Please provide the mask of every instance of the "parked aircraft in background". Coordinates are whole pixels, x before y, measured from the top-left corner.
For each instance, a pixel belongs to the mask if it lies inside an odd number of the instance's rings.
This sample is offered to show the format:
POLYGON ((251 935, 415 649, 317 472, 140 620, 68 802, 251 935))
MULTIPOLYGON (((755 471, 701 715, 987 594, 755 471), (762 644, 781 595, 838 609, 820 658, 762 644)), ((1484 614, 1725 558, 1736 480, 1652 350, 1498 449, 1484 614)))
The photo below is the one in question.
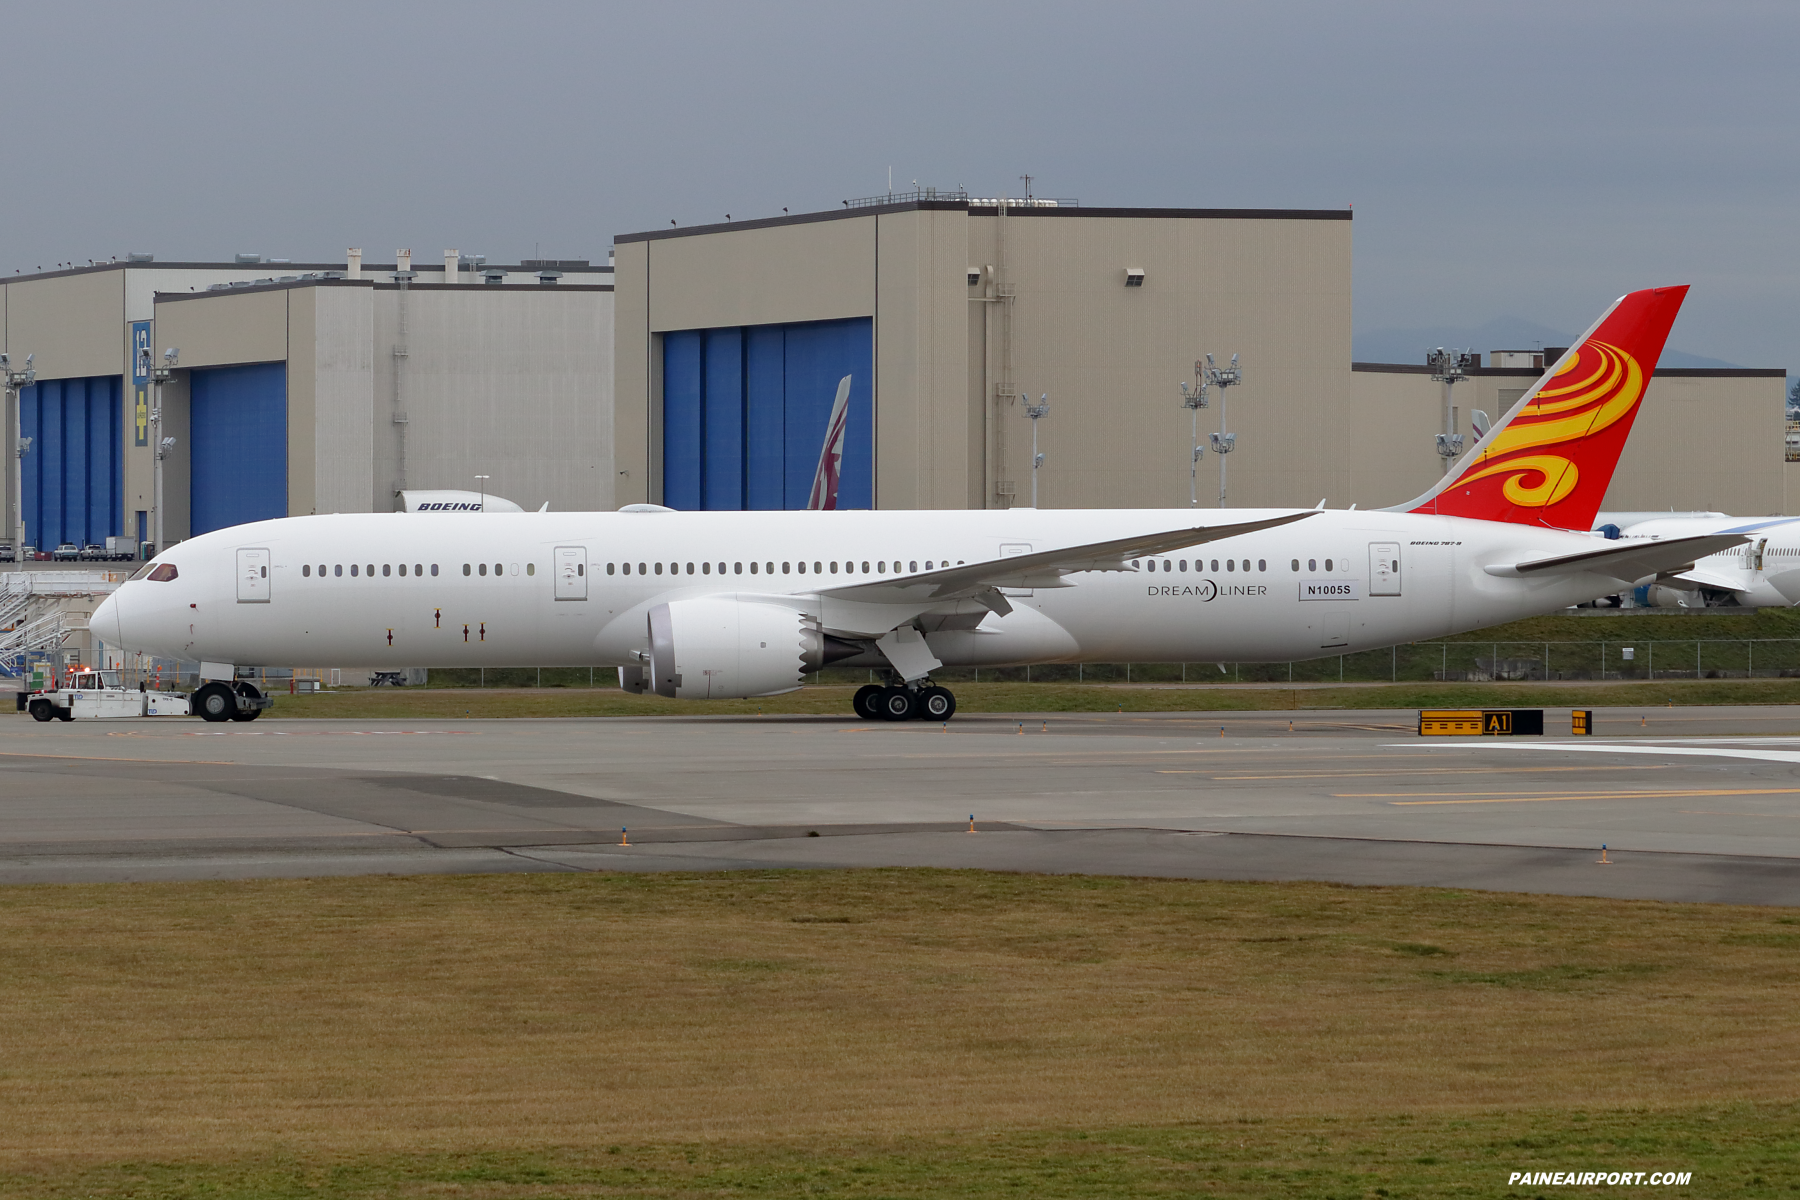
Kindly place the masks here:
POLYGON ((217 531, 169 548, 108 598, 91 619, 96 636, 132 650, 203 662, 194 708, 211 719, 253 719, 255 691, 233 668, 252 664, 612 665, 626 689, 685 699, 771 695, 799 687, 803 673, 832 663, 880 668, 888 683, 858 691, 854 707, 862 717, 948 719, 956 700, 931 678, 938 667, 1093 661, 1278 661, 1338 654, 1453 633, 1566 607, 1694 564, 1745 539, 1734 531, 1652 540, 1600 541, 1588 533, 1686 288, 1636 291, 1620 300, 1430 492, 1393 510, 862 511, 680 512, 640 504, 618 513, 515 513, 439 523, 391 513, 268 520, 217 531))
POLYGON ((1715 513, 1603 513, 1597 531, 1622 543, 1664 541, 1734 533, 1745 539, 1742 544, 1723 548, 1699 559, 1690 569, 1667 573, 1639 590, 1642 602, 1654 607, 1785 607, 1800 603, 1800 518, 1782 516, 1747 518, 1715 513))

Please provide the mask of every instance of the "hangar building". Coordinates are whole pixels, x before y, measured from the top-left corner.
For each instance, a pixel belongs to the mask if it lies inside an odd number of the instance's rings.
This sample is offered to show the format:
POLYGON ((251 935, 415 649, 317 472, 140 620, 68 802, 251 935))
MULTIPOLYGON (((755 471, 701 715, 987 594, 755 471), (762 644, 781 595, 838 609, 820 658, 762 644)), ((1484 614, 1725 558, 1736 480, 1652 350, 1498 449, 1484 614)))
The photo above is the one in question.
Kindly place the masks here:
POLYGON ((156 541, 154 390, 141 351, 159 366, 165 349, 178 348, 177 366, 161 389, 163 437, 174 438, 163 463, 162 530, 166 543, 246 520, 319 512, 392 511, 401 488, 469 488, 484 474, 488 489, 536 506, 584 510, 610 505, 611 267, 542 262, 499 268, 451 254, 442 263, 363 266, 357 253, 341 264, 162 264, 134 260, 23 277, 0 284, 0 312, 15 370, 30 353, 36 375, 5 420, 31 442, 25 455, 7 458, 7 535, 16 538, 12 498, 22 493, 25 542, 38 547, 156 541))
MULTIPOLYGON (((1191 417, 1178 392, 1204 353, 1241 355, 1243 381, 1224 396, 1230 506, 1385 506, 1411 499, 1441 474, 1442 388, 1422 365, 1352 364, 1351 211, 1091 208, 1067 201, 999 201, 929 191, 846 203, 836 211, 622 235, 616 241, 615 453, 618 499, 690 508, 803 508, 840 377, 852 378, 840 497, 843 507, 998 508, 1031 503, 1032 431, 1026 404, 1050 397, 1038 430, 1041 507, 1186 506, 1190 499, 1191 417)), ((1748 515, 1800 511, 1800 495, 1783 452, 1783 371, 1661 370, 1608 498, 1609 508, 1718 510, 1748 515)), ((1539 373, 1526 366, 1482 365, 1455 392, 1459 431, 1469 435, 1471 409, 1498 415, 1539 373)), ((1193 483, 1202 506, 1218 506, 1221 456, 1205 451, 1193 483)), ((1199 418, 1200 445, 1221 428, 1218 392, 1199 418)))

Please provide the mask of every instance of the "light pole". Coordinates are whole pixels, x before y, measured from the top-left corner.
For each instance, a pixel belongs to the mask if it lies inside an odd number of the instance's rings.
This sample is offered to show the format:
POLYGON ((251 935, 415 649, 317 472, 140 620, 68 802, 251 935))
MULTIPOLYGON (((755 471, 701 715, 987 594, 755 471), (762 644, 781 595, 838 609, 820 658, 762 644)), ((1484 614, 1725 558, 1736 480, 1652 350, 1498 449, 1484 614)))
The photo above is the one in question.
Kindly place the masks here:
POLYGON ((479 482, 480 494, 481 498, 479 511, 485 512, 485 483, 492 477, 489 475, 482 474, 474 476, 479 482))
POLYGON ((162 434, 162 410, 163 386, 172 376, 177 365, 179 352, 177 348, 165 348, 162 366, 152 366, 150 350, 146 347, 139 352, 141 373, 148 376, 152 383, 151 438, 154 454, 152 507, 154 547, 152 557, 165 549, 163 492, 164 488, 164 460, 178 439, 162 434))
POLYGON ((1210 436, 1210 444, 1220 463, 1220 508, 1227 507, 1227 457, 1235 448, 1235 434, 1226 432, 1226 411, 1227 389, 1243 382, 1238 354, 1233 353, 1229 367, 1221 368, 1216 365, 1212 356, 1209 352, 1206 357, 1206 381, 1219 390, 1221 423, 1219 432, 1210 436))
POLYGON ((1186 381, 1179 383, 1183 407, 1191 412, 1190 507, 1197 507, 1197 466, 1204 452, 1198 441, 1197 424, 1198 410, 1209 407, 1207 393, 1208 385, 1203 362, 1196 360, 1194 367, 1196 381, 1191 391, 1186 381))
POLYGON ((1036 509, 1038 505, 1038 470, 1046 457, 1037 450, 1038 421, 1049 413, 1048 394, 1041 394, 1040 401, 1036 406, 1026 402, 1025 414, 1032 422, 1033 441, 1032 488, 1032 509, 1036 509))
POLYGON ((1426 363, 1432 370, 1431 378, 1444 384, 1443 416, 1444 432, 1437 435, 1436 444, 1446 476, 1462 452, 1465 438, 1457 429, 1457 410, 1451 403, 1453 387, 1467 378, 1467 371, 1479 365, 1478 353, 1438 348, 1427 353, 1426 363))
POLYGON ((24 456, 28 453, 31 441, 22 435, 22 400, 19 394, 23 388, 32 384, 35 378, 34 354, 27 354, 22 370, 14 370, 8 354, 0 352, 0 370, 3 374, 5 396, 13 411, 12 447, 15 460, 10 521, 16 556, 22 556, 26 538, 26 529, 23 516, 23 474, 24 456))

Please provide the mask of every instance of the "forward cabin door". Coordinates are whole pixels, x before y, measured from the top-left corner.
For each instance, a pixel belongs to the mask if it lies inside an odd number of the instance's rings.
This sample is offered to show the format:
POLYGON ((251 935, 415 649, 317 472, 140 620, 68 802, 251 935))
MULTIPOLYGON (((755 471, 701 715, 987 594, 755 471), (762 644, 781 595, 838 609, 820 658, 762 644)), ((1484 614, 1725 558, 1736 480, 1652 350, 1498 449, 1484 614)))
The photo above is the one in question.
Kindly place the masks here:
POLYGON ((584 601, 589 597, 585 569, 587 557, 585 547, 575 546, 555 547, 553 575, 555 601, 584 601))
POLYGON ((268 549, 252 548, 236 550, 237 602, 242 603, 266 603, 271 599, 270 554, 268 549))
POLYGON ((1371 596, 1398 596, 1402 594, 1401 577, 1401 549, 1398 542, 1383 542, 1369 544, 1369 575, 1371 596))

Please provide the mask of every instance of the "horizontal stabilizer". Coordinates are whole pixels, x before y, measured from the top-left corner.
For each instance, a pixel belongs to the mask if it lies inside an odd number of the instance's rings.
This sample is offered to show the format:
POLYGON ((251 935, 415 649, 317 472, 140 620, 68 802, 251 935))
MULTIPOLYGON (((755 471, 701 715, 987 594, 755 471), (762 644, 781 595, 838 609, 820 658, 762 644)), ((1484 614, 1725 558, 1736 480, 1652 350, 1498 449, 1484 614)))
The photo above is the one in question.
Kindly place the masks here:
POLYGON ((1591 573, 1631 583, 1645 577, 1691 570, 1699 559, 1743 543, 1749 539, 1734 533, 1696 536, 1655 541, 1610 541, 1601 549, 1514 564, 1488 564, 1483 569, 1490 575, 1513 578, 1591 573))
POLYGON ((933 601, 972 595, 993 587, 1059 587, 1063 575, 1080 572, 1132 570, 1129 560, 1277 528, 1310 517, 1312 512, 1297 512, 1264 519, 1226 524, 1200 525, 1024 555, 1002 557, 874 582, 829 589, 821 594, 839 600, 886 604, 927 599, 933 601))

